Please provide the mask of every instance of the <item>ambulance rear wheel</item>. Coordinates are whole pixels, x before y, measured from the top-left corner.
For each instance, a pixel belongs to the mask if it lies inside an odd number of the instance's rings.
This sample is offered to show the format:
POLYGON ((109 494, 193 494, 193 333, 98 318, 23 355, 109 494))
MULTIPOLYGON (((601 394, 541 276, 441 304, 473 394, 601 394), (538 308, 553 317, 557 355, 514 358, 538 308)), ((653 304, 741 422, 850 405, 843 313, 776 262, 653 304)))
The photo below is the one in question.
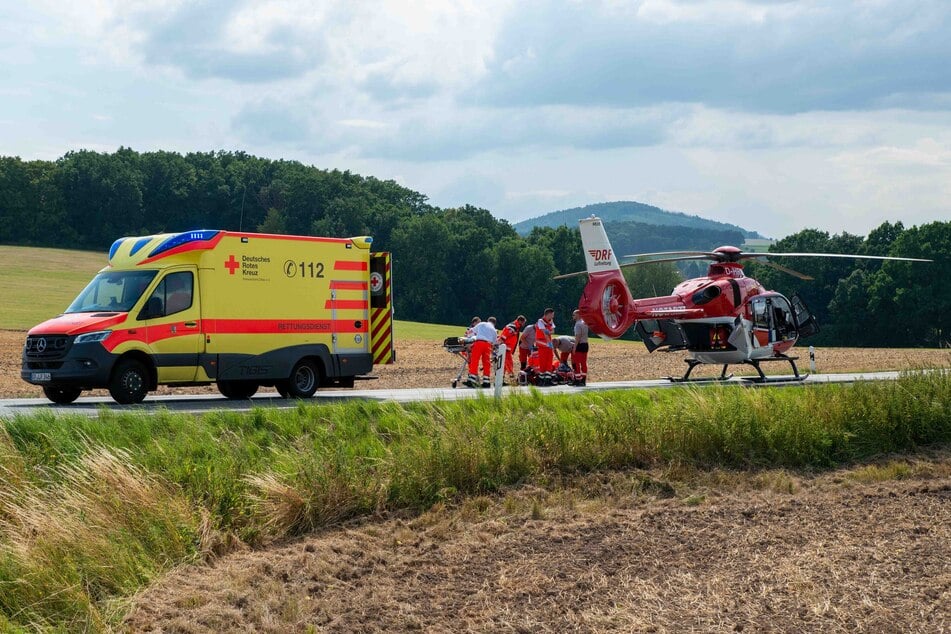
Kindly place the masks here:
POLYGON ((120 404, 133 404, 142 402, 148 392, 149 376, 147 368, 141 363, 133 359, 126 359, 119 362, 116 367, 109 385, 109 391, 113 399, 120 404))
POLYGON ((315 393, 320 383, 320 372, 316 365, 311 361, 307 360, 301 360, 294 366, 289 380, 286 385, 289 398, 311 398, 315 393))
POLYGON ((75 401, 81 393, 80 388, 75 388, 52 386, 46 386, 42 388, 45 396, 54 403, 59 404, 69 404, 75 401))
POLYGON ((228 381, 217 381, 217 386, 221 394, 228 399, 235 400, 246 400, 251 398, 257 391, 259 386, 255 383, 250 381, 228 381))

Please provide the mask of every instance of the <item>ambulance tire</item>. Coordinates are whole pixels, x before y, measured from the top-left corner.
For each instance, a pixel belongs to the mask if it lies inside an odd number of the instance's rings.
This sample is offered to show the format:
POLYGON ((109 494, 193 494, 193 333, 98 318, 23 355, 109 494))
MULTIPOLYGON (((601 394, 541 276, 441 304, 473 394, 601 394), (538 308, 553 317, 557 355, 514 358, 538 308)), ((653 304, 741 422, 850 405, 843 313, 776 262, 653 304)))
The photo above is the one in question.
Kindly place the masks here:
POLYGON ((296 364, 292 370, 290 378, 287 382, 287 397, 292 398, 311 398, 316 392, 321 380, 319 369, 313 361, 304 359, 296 364))
POLYGON ((344 388, 353 388, 355 384, 355 379, 352 375, 348 377, 339 377, 338 382, 339 387, 344 388))
POLYGON ((76 388, 53 386, 43 386, 43 392, 47 398, 54 403, 59 404, 69 404, 75 401, 81 393, 81 389, 76 388))
POLYGON ((119 404, 134 404, 142 402, 147 394, 150 378, 148 370, 142 363, 133 359, 124 359, 117 364, 109 384, 109 392, 113 399, 119 404))
POLYGON ((229 381, 225 380, 217 382, 217 386, 221 394, 228 399, 233 400, 246 400, 251 398, 257 392, 259 385, 251 381, 229 381))

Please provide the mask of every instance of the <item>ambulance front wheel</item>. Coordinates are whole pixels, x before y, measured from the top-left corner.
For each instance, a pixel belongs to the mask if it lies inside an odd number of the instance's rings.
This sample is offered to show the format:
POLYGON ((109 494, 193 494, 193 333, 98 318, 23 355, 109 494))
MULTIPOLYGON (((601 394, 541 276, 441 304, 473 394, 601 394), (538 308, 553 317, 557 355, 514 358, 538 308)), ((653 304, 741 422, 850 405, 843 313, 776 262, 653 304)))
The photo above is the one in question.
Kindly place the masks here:
POLYGON ((75 401, 81 393, 81 389, 77 388, 51 386, 43 386, 43 392, 47 398, 54 403, 59 404, 69 404, 75 401))
POLYGON ((315 394, 320 383, 320 372, 315 363, 309 360, 301 360, 294 367, 288 381, 278 386, 278 391, 286 398, 310 398, 315 394))
POLYGON ((147 394, 150 378, 148 370, 141 362, 128 358, 118 362, 109 385, 109 391, 113 399, 120 404, 133 404, 142 402, 147 394))

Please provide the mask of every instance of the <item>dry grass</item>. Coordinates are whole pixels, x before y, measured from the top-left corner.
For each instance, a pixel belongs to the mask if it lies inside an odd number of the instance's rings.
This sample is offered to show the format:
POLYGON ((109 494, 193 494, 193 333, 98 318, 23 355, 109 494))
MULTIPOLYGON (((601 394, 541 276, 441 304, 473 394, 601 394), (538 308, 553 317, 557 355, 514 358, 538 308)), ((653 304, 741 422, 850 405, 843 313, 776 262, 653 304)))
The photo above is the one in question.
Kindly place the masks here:
POLYGON ((19 616, 19 622, 31 622, 37 629, 49 626, 104 630, 126 606, 112 606, 113 613, 103 613, 102 604, 95 604, 95 598, 126 596, 193 552, 197 538, 189 527, 194 525, 192 507, 171 489, 136 467, 122 450, 91 449, 77 462, 59 466, 46 475, 50 482, 45 486, 32 484, 6 466, 6 457, 13 454, 6 435, 0 442, 5 447, 3 476, 14 475, 17 481, 0 487, 0 553, 4 558, 3 572, 11 577, 0 580, 4 595, 0 600, 8 611, 13 605, 27 613, 19 616), (49 614, 57 614, 56 623, 46 623, 49 614), (124 556, 130 552, 145 553, 138 557, 124 556))

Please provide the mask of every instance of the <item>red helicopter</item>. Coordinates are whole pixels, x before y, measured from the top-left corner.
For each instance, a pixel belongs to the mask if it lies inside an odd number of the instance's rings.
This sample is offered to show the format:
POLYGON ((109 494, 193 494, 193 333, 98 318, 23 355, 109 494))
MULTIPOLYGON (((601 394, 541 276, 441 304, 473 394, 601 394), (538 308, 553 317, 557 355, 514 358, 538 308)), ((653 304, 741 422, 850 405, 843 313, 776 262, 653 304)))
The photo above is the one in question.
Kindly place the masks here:
POLYGON ((745 253, 733 246, 722 246, 712 251, 677 251, 624 256, 630 258, 652 258, 619 264, 600 219, 594 216, 580 221, 580 230, 586 261, 587 271, 558 275, 555 280, 588 274, 589 280, 579 301, 579 312, 592 332, 609 339, 619 337, 633 325, 650 352, 663 348, 688 351, 687 370, 681 378, 667 377, 672 381, 687 382, 695 367, 702 364, 722 365, 720 376, 705 380, 728 380, 727 367, 731 364, 747 364, 755 368, 759 376, 748 380, 757 382, 800 381, 807 377, 799 373, 793 356, 786 355, 799 339, 819 332, 818 324, 798 295, 788 298, 777 292, 767 290, 756 280, 745 276, 741 261, 755 259, 766 265, 803 279, 812 277, 764 259, 778 257, 824 257, 931 262, 915 258, 813 253, 745 253), (620 270, 626 267, 686 260, 712 260, 705 277, 693 278, 680 283, 669 296, 634 299, 620 270), (792 368, 793 376, 767 378, 760 365, 767 361, 787 361, 792 368))

